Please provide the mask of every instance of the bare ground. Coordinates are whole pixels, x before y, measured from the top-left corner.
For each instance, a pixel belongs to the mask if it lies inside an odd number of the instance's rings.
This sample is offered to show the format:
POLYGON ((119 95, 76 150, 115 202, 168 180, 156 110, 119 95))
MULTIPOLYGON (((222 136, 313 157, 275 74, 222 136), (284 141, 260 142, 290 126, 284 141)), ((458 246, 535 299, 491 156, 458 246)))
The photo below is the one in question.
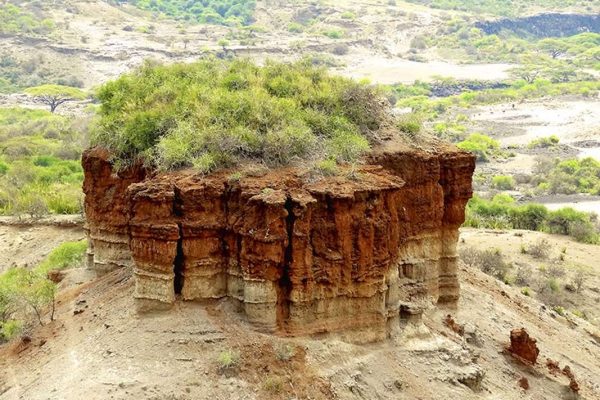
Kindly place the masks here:
POLYGON ((34 266, 38 263, 53 249, 65 241, 72 241, 84 239, 83 222, 81 216, 59 216, 34 221, 22 220, 12 217, 0 217, 0 273, 12 266, 34 266))

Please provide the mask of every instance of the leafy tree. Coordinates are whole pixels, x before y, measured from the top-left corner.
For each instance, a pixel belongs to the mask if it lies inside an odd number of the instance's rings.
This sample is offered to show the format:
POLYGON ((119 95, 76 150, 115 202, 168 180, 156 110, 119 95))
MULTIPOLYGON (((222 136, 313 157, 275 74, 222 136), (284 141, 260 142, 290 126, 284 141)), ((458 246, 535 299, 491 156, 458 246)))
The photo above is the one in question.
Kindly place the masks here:
POLYGON ((35 314, 40 325, 44 324, 42 317, 44 307, 51 303, 52 307, 50 321, 54 321, 54 310, 55 306, 54 302, 56 293, 56 287, 54 283, 39 274, 37 271, 24 268, 11 268, 1 276, 3 285, 9 298, 13 304, 20 305, 23 309, 30 308, 35 314))
POLYGON ((49 84, 41 86, 32 87, 25 90, 25 92, 33 96, 41 102, 49 106, 50 108, 50 112, 54 113, 57 107, 66 102, 76 100, 84 99, 87 95, 81 90, 73 87, 58 85, 49 84))
POLYGON ((564 54, 568 51, 569 47, 567 43, 563 40, 551 38, 547 38, 539 41, 538 46, 542 51, 546 52, 551 55, 553 59, 555 59, 564 54))
POLYGON ((528 64, 520 67, 513 68, 510 72, 515 78, 521 79, 530 84, 534 82, 541 74, 541 68, 537 65, 528 64))

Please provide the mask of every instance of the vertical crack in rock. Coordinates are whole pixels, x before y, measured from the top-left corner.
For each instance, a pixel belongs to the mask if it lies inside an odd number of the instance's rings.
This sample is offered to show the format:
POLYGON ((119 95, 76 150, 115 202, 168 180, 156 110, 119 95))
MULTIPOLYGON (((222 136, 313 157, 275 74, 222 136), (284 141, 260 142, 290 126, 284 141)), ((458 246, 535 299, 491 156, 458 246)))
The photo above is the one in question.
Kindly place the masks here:
POLYGON ((278 284, 277 313, 277 325, 281 328, 285 330, 285 325, 289 318, 290 308, 290 295, 292 288, 292 283, 290 277, 290 270, 293 259, 293 238, 294 226, 296 217, 293 210, 294 206, 293 200, 288 196, 284 205, 287 212, 286 221, 287 243, 284 254, 283 266, 278 284))
MULTIPOLYGON (((181 220, 177 222, 179 233, 177 244, 176 255, 173 263, 174 281, 173 279, 174 287, 174 291, 175 295, 181 295, 184 284, 184 263, 183 240, 183 230, 181 220)), ((183 212, 183 207, 180 190, 177 186, 174 186, 173 213, 177 219, 181 219, 183 212)))
POLYGON ((183 239, 183 235, 181 223, 179 221, 178 225, 179 231, 179 236, 177 244, 177 252, 174 261, 174 291, 176 295, 181 295, 184 283, 184 263, 183 244, 182 246, 183 239))

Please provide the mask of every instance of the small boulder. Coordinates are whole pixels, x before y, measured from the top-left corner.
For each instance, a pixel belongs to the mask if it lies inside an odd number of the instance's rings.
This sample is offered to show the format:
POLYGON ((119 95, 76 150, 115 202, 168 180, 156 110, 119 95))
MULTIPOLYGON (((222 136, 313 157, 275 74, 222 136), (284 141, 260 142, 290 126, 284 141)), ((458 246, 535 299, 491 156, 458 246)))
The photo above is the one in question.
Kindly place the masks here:
POLYGON ((519 381, 519 386, 526 391, 530 388, 530 386, 527 378, 525 377, 521 377, 519 381))
POLYGON ((536 344, 536 340, 530 336, 524 328, 512 329, 510 336, 511 343, 509 349, 508 347, 509 352, 528 363, 535 364, 539 353, 539 349, 536 344))

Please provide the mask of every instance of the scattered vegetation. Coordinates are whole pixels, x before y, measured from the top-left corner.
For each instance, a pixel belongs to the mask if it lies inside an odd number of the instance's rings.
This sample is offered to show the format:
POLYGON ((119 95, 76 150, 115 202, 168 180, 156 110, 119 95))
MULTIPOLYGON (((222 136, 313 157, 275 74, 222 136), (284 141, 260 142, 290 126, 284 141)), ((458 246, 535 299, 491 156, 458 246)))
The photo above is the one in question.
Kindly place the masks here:
POLYGON ((464 141, 458 143, 457 145, 460 149, 474 153, 477 157, 477 161, 488 161, 492 158, 503 157, 504 153, 500 150, 500 146, 499 142, 485 135, 477 133, 473 133, 467 137, 464 141))
POLYGON ((28 214, 33 217, 40 217, 47 213, 64 214, 77 213, 81 211, 81 184, 84 177, 80 162, 80 158, 85 139, 86 120, 74 120, 53 114, 47 111, 21 108, 2 108, 0 114, 0 214, 9 215, 21 215, 28 214))
POLYGON ((222 24, 220 25, 248 25, 253 22, 253 13, 256 4, 254 0, 211 0, 195 1, 173 0, 125 0, 141 9, 152 11, 177 19, 193 23, 222 24))
POLYGON ((556 146, 559 142, 559 138, 555 135, 550 135, 552 136, 545 137, 541 137, 533 140, 528 144, 528 148, 532 149, 539 148, 547 148, 556 146))
POLYGON ((558 194, 570 194, 579 193, 600 194, 600 162, 593 158, 589 157, 581 159, 575 158, 564 160, 557 158, 539 157, 535 167, 535 174, 531 182, 537 186, 537 191, 541 193, 558 194))
POLYGON ((73 75, 73 71, 68 69, 56 68, 52 59, 41 54, 29 55, 31 54, 21 54, 13 50, 7 49, 0 49, 0 93, 9 93, 18 92, 25 88, 45 84, 55 84, 76 87, 82 87, 83 83, 80 79, 73 75))
POLYGON ((567 207, 554 211, 550 211, 543 205, 533 203, 517 205, 511 196, 504 194, 498 194, 489 201, 475 195, 467 205, 465 226, 479 228, 504 229, 524 229, 572 236, 575 240, 586 243, 596 244, 600 239, 597 226, 596 215, 575 210, 567 207))
POLYGON ((458 108, 467 108, 478 105, 491 104, 503 102, 514 102, 522 100, 543 97, 555 97, 563 95, 580 95, 588 97, 597 95, 600 91, 600 81, 595 80, 560 83, 556 83, 543 79, 536 79, 531 83, 521 80, 515 81, 507 88, 500 88, 486 89, 478 91, 468 90, 456 95, 449 96, 442 98, 430 98, 431 92, 431 86, 427 84, 417 83, 413 86, 397 85, 393 86, 393 92, 397 99, 396 107, 409 107, 414 111, 428 116, 429 120, 433 120, 453 107, 458 108))
POLYGON ((515 188, 516 184, 515 180, 512 176, 502 175, 497 175, 492 178, 492 186, 497 189, 500 190, 512 190, 515 188))
POLYGON ((54 303, 56 292, 56 284, 47 278, 48 271, 59 269, 72 268, 80 263, 87 248, 86 240, 78 242, 65 242, 52 251, 43 262, 33 269, 22 267, 11 268, 0 275, 0 343, 7 341, 19 334, 35 323, 44 324, 46 308, 50 307, 49 319, 54 320, 54 303))
POLYGON ((46 35, 53 31, 55 27, 51 19, 41 19, 16 5, 9 3, 4 3, 0 9, 0 33, 7 34, 42 35, 46 35))
POLYGON ((422 36, 420 42, 421 49, 434 47, 454 58, 476 62, 507 62, 521 65, 514 70, 514 76, 531 82, 535 78, 542 78, 557 82, 561 82, 581 80, 589 75, 580 68, 587 67, 593 68, 597 61, 597 48, 600 43, 600 34, 591 32, 584 32, 569 36, 553 38, 537 38, 530 35, 526 37, 517 33, 505 30, 497 34, 488 34, 473 25, 472 21, 458 17, 447 21, 446 26, 440 27, 436 35, 422 36))
POLYGON ((354 162, 370 147, 369 140, 376 140, 376 131, 389 119, 386 106, 375 89, 345 78, 328 75, 325 70, 305 61, 292 64, 268 62, 262 68, 247 60, 236 60, 229 62, 210 59, 191 64, 179 64, 164 66, 147 64, 135 72, 108 83, 99 89, 98 96, 101 102, 100 121, 92 142, 111 148, 118 165, 127 165, 141 158, 147 163, 164 170, 195 166, 202 173, 248 160, 257 160, 270 165, 283 165, 298 161, 316 162, 326 160, 341 162, 354 162))
POLYGON ((565 9, 578 6, 583 8, 590 3, 584 0, 569 0, 565 1, 557 0, 495 0, 408 0, 409 2, 427 5, 433 8, 450 10, 469 11, 477 14, 485 13, 503 16, 518 16, 529 10, 541 7, 548 9, 565 9))

